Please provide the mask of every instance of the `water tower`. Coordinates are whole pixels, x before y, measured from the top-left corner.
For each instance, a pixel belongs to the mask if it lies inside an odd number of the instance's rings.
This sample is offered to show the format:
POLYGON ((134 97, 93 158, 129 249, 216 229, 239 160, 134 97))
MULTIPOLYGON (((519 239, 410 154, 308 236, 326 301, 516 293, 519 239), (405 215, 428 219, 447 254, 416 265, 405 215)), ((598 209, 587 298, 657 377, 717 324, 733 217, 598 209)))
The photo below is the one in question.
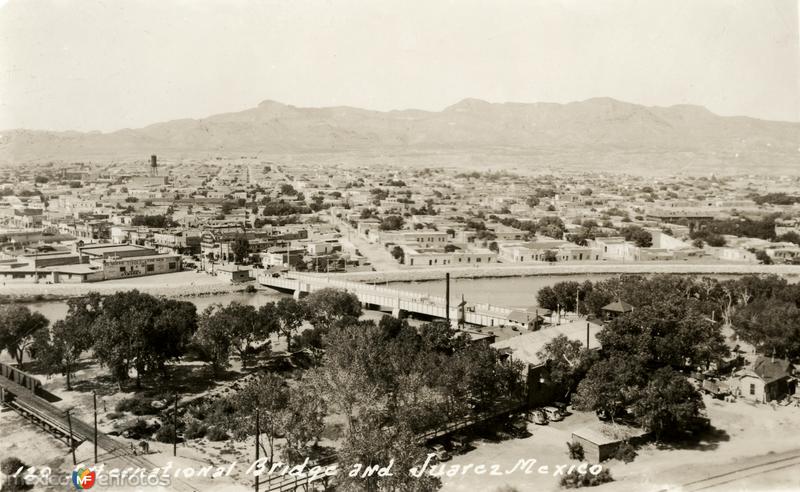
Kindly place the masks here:
POLYGON ((153 178, 154 177, 158 176, 158 171, 157 156, 155 155, 151 155, 150 158, 150 174, 153 178))

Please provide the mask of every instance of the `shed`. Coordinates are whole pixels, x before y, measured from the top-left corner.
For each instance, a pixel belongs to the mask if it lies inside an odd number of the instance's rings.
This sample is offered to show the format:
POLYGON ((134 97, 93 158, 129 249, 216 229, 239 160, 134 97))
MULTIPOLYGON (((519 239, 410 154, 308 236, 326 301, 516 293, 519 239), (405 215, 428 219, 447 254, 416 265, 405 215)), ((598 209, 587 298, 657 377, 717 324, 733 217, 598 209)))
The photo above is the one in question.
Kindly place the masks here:
POLYGON ((632 444, 638 444, 645 440, 648 434, 645 430, 638 428, 623 425, 607 424, 602 424, 597 426, 584 428, 572 432, 572 442, 581 444, 584 451, 584 455, 586 460, 591 463, 599 463, 613 457, 621 443, 627 441, 632 444))

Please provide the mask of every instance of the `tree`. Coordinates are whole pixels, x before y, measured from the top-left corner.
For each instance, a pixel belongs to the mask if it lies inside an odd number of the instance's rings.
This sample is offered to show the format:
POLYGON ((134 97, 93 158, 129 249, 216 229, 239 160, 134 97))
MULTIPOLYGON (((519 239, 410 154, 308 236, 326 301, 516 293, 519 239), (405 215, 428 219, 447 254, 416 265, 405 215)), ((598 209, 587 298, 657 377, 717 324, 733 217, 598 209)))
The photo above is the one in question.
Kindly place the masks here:
POLYGON ((638 226, 631 225, 622 228, 620 231, 626 241, 632 241, 639 247, 644 248, 652 246, 652 236, 650 233, 638 226))
POLYGON ((531 208, 538 206, 540 202, 539 198, 536 196, 530 196, 526 198, 526 205, 531 208))
POLYGON ((402 264, 404 261, 404 251, 402 247, 398 246, 394 246, 391 252, 392 257, 402 264))
POLYGON ((246 236, 242 234, 237 236, 233 242, 231 246, 231 250, 233 253, 237 263, 241 263, 245 261, 249 256, 250 243, 246 236))
POLYGON ((95 355, 102 364, 110 368, 115 378, 120 382, 128 380, 131 367, 136 370, 136 387, 141 387, 141 377, 145 374, 159 369, 166 378, 166 361, 180 357, 183 354, 196 327, 196 312, 193 304, 185 301, 163 300, 136 290, 122 292, 118 292, 103 299, 99 313, 92 324, 93 346, 95 355))
POLYGON ((547 250, 544 254, 544 261, 549 262, 556 262, 557 260, 557 255, 555 251, 551 250, 547 250))
POLYGON ((497 242, 493 241, 488 245, 489 250, 495 253, 499 253, 499 247, 497 242))
POLYGON ((403 491, 432 492, 439 490, 441 483, 439 479, 426 473, 417 478, 411 472, 426 460, 426 450, 419 445, 413 432, 406 425, 384 426, 383 417, 378 411, 371 411, 360 419, 360 424, 356 430, 347 435, 338 454, 341 469, 348 471, 336 475, 337 490, 360 490, 380 492, 399 492, 403 491), (364 470, 374 467, 384 467, 392 462, 392 473, 386 476, 380 476, 376 473, 364 475, 364 470), (351 470, 357 470, 361 475, 352 476, 351 470))
POLYGON ((776 240, 782 242, 790 242, 800 246, 800 234, 794 231, 790 231, 777 237, 776 240))
POLYGON ((326 288, 313 292, 302 301, 305 307, 306 319, 316 328, 321 328, 327 331, 333 326, 341 322, 346 319, 357 320, 362 314, 361 304, 356 295, 339 289, 331 288, 326 288))
POLYGON ((225 422, 235 439, 243 440, 256 434, 256 419, 258 418, 261 451, 268 457, 268 466, 272 466, 274 459, 274 451, 275 439, 280 433, 284 418, 283 413, 287 406, 289 394, 286 382, 280 377, 272 373, 267 373, 259 378, 248 383, 231 399, 235 413, 225 422), (267 447, 263 446, 266 439, 267 447))
POLYGON ((269 305, 262 306, 262 315, 266 315, 267 311, 273 311, 278 323, 278 330, 286 337, 287 345, 287 352, 291 352, 291 339, 294 334, 301 325, 306 316, 306 304, 291 298, 283 298, 276 303, 273 308, 265 307, 269 305))
POLYGON ((641 387, 646 383, 647 371, 637 360, 615 353, 609 357, 594 364, 589 370, 586 377, 579 383, 577 391, 573 396, 572 403, 575 408, 590 411, 603 411, 612 418, 635 402, 638 396, 637 389, 641 387))
POLYGON ((774 355, 789 359, 800 357, 800 310, 795 302, 788 302, 775 298, 759 298, 746 305, 737 308, 732 319, 732 326, 737 335, 747 342, 754 345, 759 353, 769 356, 774 355))
POLYGON ((66 379, 66 387, 67 391, 72 391, 71 380, 81 355, 86 347, 86 341, 91 335, 90 327, 83 327, 76 323, 68 320, 58 320, 49 331, 45 329, 38 332, 34 342, 34 346, 39 360, 48 375, 58 373, 64 374, 66 379))
POLYGON ((551 384, 562 389, 567 395, 575 389, 579 381, 583 378, 591 363, 591 354, 583 345, 581 341, 568 339, 565 335, 559 335, 550 341, 537 353, 537 357, 541 360, 547 361, 551 384))
POLYGON ((390 215, 382 219, 379 226, 380 230, 398 230, 403 227, 404 221, 402 217, 397 215, 390 215))
POLYGON ((759 250, 755 252, 755 256, 758 261, 762 264, 769 265, 773 263, 773 261, 771 257, 763 250, 759 250))
POLYGON ((101 297, 97 292, 91 292, 86 297, 67 299, 68 311, 64 320, 57 321, 50 330, 44 329, 38 331, 31 348, 35 356, 48 374, 60 373, 65 375, 67 390, 71 390, 71 379, 81 354, 86 348, 86 341, 92 338, 92 326, 100 311, 101 297))
POLYGON ((5 349, 16 361, 18 365, 22 365, 25 351, 32 345, 37 332, 47 327, 49 321, 40 313, 31 311, 27 306, 16 304, 0 306, 0 348, 5 349))
POLYGON ((677 434, 684 430, 689 429, 704 408, 702 397, 682 375, 669 368, 665 367, 655 371, 647 385, 639 392, 632 407, 633 413, 645 429, 654 433, 657 440, 668 434, 677 434))
POLYGON ((285 432, 286 444, 283 450, 283 458, 290 463, 297 463, 310 454, 310 445, 319 441, 325 426, 324 420, 327 410, 326 402, 322 396, 307 385, 301 385, 289 390, 288 404, 284 412, 282 425, 285 432))
POLYGON ((242 363, 242 369, 246 368, 254 343, 265 340, 269 334, 277 329, 275 316, 265 316, 263 310, 260 314, 253 306, 240 304, 235 301, 226 306, 214 305, 212 311, 206 310, 201 317, 201 323, 222 325, 226 326, 231 348, 237 352, 242 363))
POLYGON ((217 305, 211 305, 206 308, 199 318, 198 329, 194 335, 193 340, 197 347, 201 349, 203 358, 210 364, 215 374, 219 374, 221 370, 229 366, 229 359, 233 344, 227 325, 227 319, 222 316, 216 316, 215 311, 221 306, 217 305))

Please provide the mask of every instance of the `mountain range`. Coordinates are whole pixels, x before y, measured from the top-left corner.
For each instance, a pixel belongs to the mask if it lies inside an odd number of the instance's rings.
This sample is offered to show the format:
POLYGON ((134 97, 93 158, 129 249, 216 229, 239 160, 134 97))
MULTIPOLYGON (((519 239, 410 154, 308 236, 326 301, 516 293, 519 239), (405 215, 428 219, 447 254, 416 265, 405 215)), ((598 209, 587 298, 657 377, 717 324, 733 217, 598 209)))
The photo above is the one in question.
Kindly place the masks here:
POLYGON ((748 117, 722 117, 699 106, 648 107, 607 98, 595 98, 566 104, 546 103, 492 103, 475 99, 465 99, 441 111, 401 110, 383 112, 348 107, 304 108, 265 100, 255 108, 198 119, 183 119, 154 124, 138 129, 125 129, 108 133, 57 132, 28 130, 8 130, 0 134, 0 161, 13 162, 52 160, 100 159, 154 154, 183 157, 247 152, 268 155, 322 153, 326 154, 372 152, 393 155, 434 153, 533 156, 540 162, 545 157, 572 156, 571 159, 609 162, 609 156, 643 165, 650 160, 669 162, 671 158, 721 163, 732 159, 739 166, 796 166, 800 161, 800 123, 766 121, 748 117))

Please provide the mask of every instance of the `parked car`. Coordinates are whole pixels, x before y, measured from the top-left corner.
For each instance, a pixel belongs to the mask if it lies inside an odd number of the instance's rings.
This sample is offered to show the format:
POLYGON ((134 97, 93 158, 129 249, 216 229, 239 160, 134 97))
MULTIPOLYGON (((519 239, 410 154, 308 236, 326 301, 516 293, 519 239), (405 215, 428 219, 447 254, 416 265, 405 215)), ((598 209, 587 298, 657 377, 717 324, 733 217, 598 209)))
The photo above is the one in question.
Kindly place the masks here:
POLYGON ((505 427, 507 431, 512 437, 517 438, 526 438, 531 436, 531 434, 527 428, 527 423, 523 420, 511 420, 506 423, 505 427))
POLYGON ((469 439, 465 435, 461 434, 454 434, 450 439, 450 446, 454 453, 459 453, 464 451, 469 448, 469 439))
POLYGON ((545 425, 549 422, 546 415, 541 409, 536 409, 531 412, 531 416, 534 423, 538 425, 545 425))
POLYGON ((560 421, 564 419, 562 412, 558 408, 554 406, 548 406, 543 408, 543 412, 544 411, 549 421, 556 422, 560 421))
POLYGON ((437 459, 442 462, 450 460, 452 457, 450 454, 442 444, 435 444, 430 447, 431 451, 435 454, 437 459))

